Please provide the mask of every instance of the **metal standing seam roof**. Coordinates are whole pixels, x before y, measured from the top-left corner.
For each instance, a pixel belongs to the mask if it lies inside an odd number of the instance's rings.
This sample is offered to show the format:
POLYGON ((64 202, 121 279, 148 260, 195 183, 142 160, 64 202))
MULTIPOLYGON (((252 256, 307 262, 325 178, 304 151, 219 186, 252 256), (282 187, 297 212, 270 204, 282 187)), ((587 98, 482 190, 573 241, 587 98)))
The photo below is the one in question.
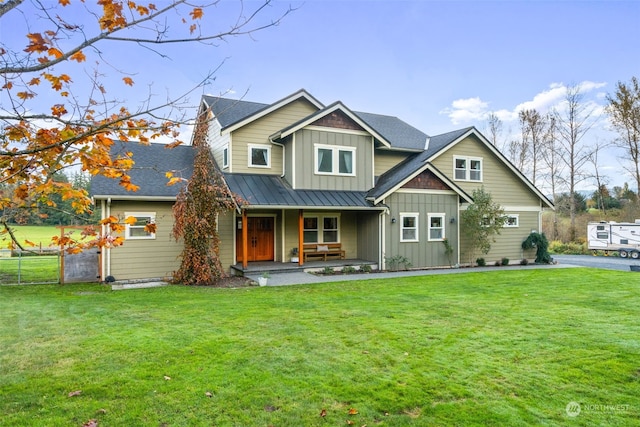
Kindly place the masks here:
POLYGON ((246 203, 245 207, 285 207, 318 208, 365 209, 381 209, 381 207, 375 207, 365 199, 366 191, 344 191, 292 189, 284 179, 277 175, 231 173, 224 173, 224 177, 230 190, 242 198, 246 203))

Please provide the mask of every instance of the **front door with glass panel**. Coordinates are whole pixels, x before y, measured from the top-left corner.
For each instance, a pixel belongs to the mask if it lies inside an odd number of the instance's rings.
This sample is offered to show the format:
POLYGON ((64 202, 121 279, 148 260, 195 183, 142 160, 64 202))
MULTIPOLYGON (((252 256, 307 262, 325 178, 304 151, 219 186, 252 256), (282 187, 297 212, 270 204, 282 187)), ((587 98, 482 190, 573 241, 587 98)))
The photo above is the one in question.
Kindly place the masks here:
MULTIPOLYGON (((247 217, 247 261, 274 261, 274 217, 247 217)), ((236 234, 236 255, 238 263, 243 261, 242 229, 242 222, 238 219, 236 234)))

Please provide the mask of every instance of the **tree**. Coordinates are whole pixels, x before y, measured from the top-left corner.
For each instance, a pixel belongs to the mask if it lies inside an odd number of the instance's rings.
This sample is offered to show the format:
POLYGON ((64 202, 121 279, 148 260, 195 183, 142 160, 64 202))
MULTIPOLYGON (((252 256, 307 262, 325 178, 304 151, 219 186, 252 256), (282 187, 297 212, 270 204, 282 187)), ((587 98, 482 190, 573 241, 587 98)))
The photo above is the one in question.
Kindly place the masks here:
POLYGON ((502 132, 503 127, 503 123, 500 119, 495 112, 490 112, 487 117, 487 130, 489 137, 490 142, 495 146, 498 147, 498 139, 502 132))
MULTIPOLYGON (((541 153, 541 157, 545 167, 545 172, 544 179, 548 184, 551 191, 552 199, 555 206, 558 192, 559 180, 560 182, 563 170, 563 164, 560 160, 559 145, 557 141, 556 122, 554 115, 547 115, 548 124, 543 137, 543 143, 541 153)), ((551 238, 556 239, 559 233, 558 226, 557 210, 554 210, 553 217, 553 223, 551 233, 551 238)))
POLYGON ((175 221, 172 233, 176 240, 183 239, 184 243, 181 258, 181 264, 179 270, 174 273, 174 282, 187 285, 215 285, 220 278, 224 277, 224 270, 220 262, 219 253, 218 221, 219 215, 236 207, 236 202, 226 186, 221 174, 216 167, 205 137, 206 122, 202 116, 194 136, 194 143, 196 150, 193 174, 181 190, 173 207, 175 221))
POLYGON ((636 77, 632 77, 631 81, 628 83, 617 82, 616 91, 614 95, 607 95, 608 104, 607 110, 611 122, 619 137, 615 140, 616 145, 624 149, 627 156, 625 159, 630 161, 630 167, 628 168, 636 182, 636 191, 640 193, 640 85, 636 77))
MULTIPOLYGON (((0 183, 3 192, 0 201, 0 212, 36 209, 43 203, 55 208, 55 195, 71 203, 73 210, 79 215, 92 209, 87 190, 73 187, 72 183, 56 181, 54 177, 62 171, 73 166, 93 175, 99 174, 118 180, 128 191, 135 191, 139 186, 132 182, 128 173, 135 161, 128 156, 112 157, 109 150, 114 140, 146 142, 166 138, 174 145, 180 144, 179 126, 186 123, 187 93, 159 100, 151 94, 132 109, 110 93, 121 93, 123 88, 134 86, 133 72, 116 70, 122 74, 121 87, 108 87, 104 78, 104 68, 112 68, 106 46, 117 44, 120 49, 113 52, 111 59, 124 54, 135 59, 137 48, 164 56, 167 46, 179 43, 198 43, 212 46, 230 37, 249 34, 278 24, 292 9, 287 9, 274 20, 263 21, 259 19, 273 0, 264 0, 246 15, 241 1, 238 15, 226 29, 204 21, 208 16, 217 16, 220 1, 206 1, 201 5, 185 0, 167 0, 156 5, 116 0, 97 0, 93 6, 88 1, 58 0, 59 4, 34 0, 9 0, 0 4, 0 19, 3 24, 25 22, 25 40, 11 45, 4 38, 0 42, 0 183), (34 17, 28 21, 23 16, 34 17)), ((102 224, 115 232, 123 227, 118 218, 108 218, 102 224)), ((54 241, 77 252, 79 243, 69 238, 54 241)), ((91 243, 100 246, 121 243, 98 238, 91 243)), ((6 218, 2 217, 0 223, 4 228, 3 233, 11 235, 6 218)), ((215 69, 205 76, 198 87, 212 80, 215 69)))
POLYGON ((538 174, 538 163, 540 155, 544 148, 544 142, 546 130, 548 124, 547 117, 540 114, 536 109, 528 109, 519 111, 520 124, 522 128, 523 146, 526 147, 525 155, 530 161, 530 175, 531 181, 536 187, 538 174))
POLYGON ((576 185, 589 177, 585 173, 585 166, 591 156, 591 152, 582 139, 595 123, 594 114, 595 108, 589 104, 585 102, 583 94, 579 85, 568 86, 566 93, 562 110, 557 110, 555 114, 559 146, 562 150, 561 161, 566 165, 568 177, 567 179, 570 198, 569 212, 570 222, 569 239, 574 242, 576 238, 576 206, 577 202, 573 197, 576 193, 576 185))
POLYGON ((492 242, 495 242, 495 236, 501 234, 506 218, 504 211, 501 207, 493 202, 491 194, 482 188, 474 190, 472 195, 473 203, 468 206, 461 214, 461 234, 468 243, 467 252, 469 263, 472 263, 478 250, 485 255, 490 251, 492 242))

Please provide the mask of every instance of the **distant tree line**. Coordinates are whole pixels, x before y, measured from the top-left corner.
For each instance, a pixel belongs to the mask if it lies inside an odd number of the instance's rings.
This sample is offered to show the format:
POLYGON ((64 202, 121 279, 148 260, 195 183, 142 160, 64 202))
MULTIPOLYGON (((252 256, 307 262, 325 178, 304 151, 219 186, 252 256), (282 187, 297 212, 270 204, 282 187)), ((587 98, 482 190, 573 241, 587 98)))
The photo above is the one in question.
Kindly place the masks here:
MULTIPOLYGON (((96 223, 100 215, 94 215, 94 211, 91 210, 78 214, 72 205, 74 198, 65 198, 64 193, 53 193, 45 200, 37 200, 30 206, 24 208, 12 206, 0 210, 0 217, 3 222, 15 224, 28 225, 83 225, 96 223)), ((71 174, 66 174, 63 172, 57 172, 53 177, 53 181, 57 183, 71 184, 72 188, 79 190, 85 190, 88 192, 90 188, 90 176, 79 172, 71 174)), ((0 197, 7 197, 15 191, 14 185, 3 184, 0 188, 0 197)))

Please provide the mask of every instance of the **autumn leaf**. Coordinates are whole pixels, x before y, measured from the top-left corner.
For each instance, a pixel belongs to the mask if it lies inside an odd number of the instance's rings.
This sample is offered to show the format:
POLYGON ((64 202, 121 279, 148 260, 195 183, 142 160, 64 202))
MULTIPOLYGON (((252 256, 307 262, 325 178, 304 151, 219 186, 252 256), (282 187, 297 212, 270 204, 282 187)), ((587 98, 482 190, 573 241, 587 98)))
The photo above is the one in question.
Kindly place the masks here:
POLYGON ((156 231, 157 227, 155 223, 150 223, 145 225, 144 229, 147 233, 154 234, 156 231))
POLYGON ((133 86, 134 82, 133 81, 130 77, 125 77, 122 79, 126 85, 133 86))
POLYGON ((82 394, 82 391, 80 390, 75 390, 77 391, 70 392, 68 395, 68 397, 73 397, 78 396, 82 394))
POLYGON ((63 56, 63 52, 58 49, 54 47, 50 47, 47 52, 49 56, 52 56, 56 58, 60 58, 63 56))
POLYGON ((69 57, 70 60, 73 60, 78 62, 82 62, 86 60, 86 56, 81 52, 83 51, 78 51, 69 57))
POLYGON ((70 0, 59 0, 59 4, 63 6, 66 6, 70 4, 70 0))
POLYGON ((327 413, 326 409, 322 409, 319 415, 321 416, 319 417, 326 417, 327 413))
POLYGON ((359 413, 358 410, 354 408, 351 408, 348 410, 348 414, 351 415, 357 415, 359 413))
POLYGON ((190 14, 193 20, 202 18, 203 14, 203 9, 199 7, 195 7, 190 13, 190 14))
POLYGON ((125 218, 124 222, 129 225, 135 225, 137 221, 137 219, 136 218, 132 216, 127 216, 129 217, 125 218))
POLYGON ((85 424, 84 422, 83 427, 97 427, 98 425, 98 421, 94 419, 89 419, 85 424))
POLYGON ((171 380, 171 377, 170 377, 166 375, 165 374, 164 379, 167 381, 171 380))
POLYGON ((213 395, 211 392, 207 391, 205 394, 206 397, 211 398, 213 395))

